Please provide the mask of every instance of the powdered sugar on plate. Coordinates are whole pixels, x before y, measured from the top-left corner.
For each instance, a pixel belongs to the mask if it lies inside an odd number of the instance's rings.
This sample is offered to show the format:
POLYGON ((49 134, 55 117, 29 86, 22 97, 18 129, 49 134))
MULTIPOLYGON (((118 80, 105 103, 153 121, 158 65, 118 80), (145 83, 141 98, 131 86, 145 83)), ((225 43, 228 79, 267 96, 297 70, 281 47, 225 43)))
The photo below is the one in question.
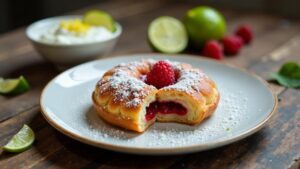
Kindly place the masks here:
POLYGON ((243 93, 237 92, 233 92, 229 93, 226 88, 221 86, 221 98, 219 106, 217 110, 213 115, 213 116, 197 126, 191 126, 182 124, 170 123, 156 123, 143 133, 140 134, 122 129, 111 125, 105 122, 100 118, 97 115, 94 109, 90 109, 83 115, 88 125, 82 127, 81 129, 95 140, 104 141, 108 143, 112 142, 117 145, 127 146, 134 145, 137 147, 152 147, 156 148, 163 147, 173 147, 184 146, 194 144, 199 144, 226 138, 231 136, 232 130, 235 130, 248 117, 247 112, 247 99, 239 99, 243 93))
MULTIPOLYGON (((238 127, 240 122, 247 116, 247 104, 245 104, 247 100, 238 98, 242 95, 240 92, 228 92, 225 86, 220 86, 221 99, 217 109, 213 116, 206 120, 198 126, 191 126, 182 124, 170 123, 159 123, 157 122, 142 134, 129 131, 110 125, 97 116, 97 114, 93 108, 89 109, 84 118, 89 124, 80 129, 83 130, 96 140, 112 141, 118 145, 132 145, 144 147, 164 147, 167 145, 173 147, 189 145, 192 143, 197 144, 217 140, 231 135, 231 131, 236 127, 238 127)), ((147 84, 136 78, 129 76, 127 72, 121 69, 118 69, 108 80, 109 86, 115 90, 114 94, 114 98, 126 101, 126 105, 131 106, 135 106, 141 103, 140 97, 143 93, 143 89, 147 84), (133 94, 135 97, 131 98, 133 94)), ((178 62, 166 61, 173 65, 175 70, 180 72, 181 76, 177 83, 171 86, 165 87, 166 88, 172 88, 188 92, 192 90, 193 85, 201 83, 202 78, 207 77, 205 74, 198 69, 186 69, 178 62)), ((122 63, 118 66, 123 67, 125 66, 134 71, 141 62, 132 62, 127 64, 122 63)), ((152 60, 153 65, 156 61, 152 60)), ((107 90, 105 87, 103 91, 107 90)))
MULTIPOLYGON (((180 56, 152 55, 141 54, 137 55, 97 61, 84 64, 66 71, 60 75, 45 88, 41 98, 41 104, 44 116, 50 124, 62 132, 77 140, 104 148, 118 151, 142 154, 167 154, 182 153, 205 150, 218 146, 224 145, 243 138, 259 129, 271 115, 276 103, 273 95, 262 81, 240 70, 220 63, 187 56, 180 56), (143 133, 139 134, 118 128, 106 123, 98 117, 92 105, 91 94, 102 73, 123 62, 130 62, 150 58, 158 60, 167 59, 190 63, 194 67, 202 68, 205 73, 215 81, 220 92, 221 98, 216 111, 213 115, 198 126, 193 126, 171 123, 156 123, 143 133), (99 76, 95 71, 95 78, 80 78, 88 73, 88 69, 96 69, 100 71, 99 76), (76 79, 72 75, 72 71, 76 71, 76 79)), ((122 95, 127 95, 125 91, 122 95)))

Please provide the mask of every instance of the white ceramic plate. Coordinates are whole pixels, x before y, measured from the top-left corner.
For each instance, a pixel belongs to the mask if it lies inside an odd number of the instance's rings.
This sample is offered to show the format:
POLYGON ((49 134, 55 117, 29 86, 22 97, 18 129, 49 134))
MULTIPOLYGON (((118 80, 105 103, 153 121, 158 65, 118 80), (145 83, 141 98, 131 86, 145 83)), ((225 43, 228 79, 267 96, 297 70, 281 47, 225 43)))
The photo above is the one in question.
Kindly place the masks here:
POLYGON ((277 103, 277 99, 270 90, 265 82, 256 76, 236 68, 220 63, 206 59, 184 55, 139 54, 95 61, 83 64, 70 69, 62 73, 52 80, 45 88, 41 97, 41 106, 43 115, 50 124, 58 130, 67 135, 79 141, 92 145, 106 149, 123 152, 139 154, 175 154, 195 152, 210 149, 231 143, 244 138, 252 134, 262 128, 275 110, 277 103), (165 59, 189 63, 195 67, 203 69, 216 83, 221 94, 219 106, 213 116, 197 126, 191 126, 172 123, 156 123, 152 126, 143 134, 138 134, 117 128, 103 122, 96 114, 92 106, 91 95, 96 83, 105 71, 120 63, 140 60, 144 58, 150 58, 158 60, 165 59))

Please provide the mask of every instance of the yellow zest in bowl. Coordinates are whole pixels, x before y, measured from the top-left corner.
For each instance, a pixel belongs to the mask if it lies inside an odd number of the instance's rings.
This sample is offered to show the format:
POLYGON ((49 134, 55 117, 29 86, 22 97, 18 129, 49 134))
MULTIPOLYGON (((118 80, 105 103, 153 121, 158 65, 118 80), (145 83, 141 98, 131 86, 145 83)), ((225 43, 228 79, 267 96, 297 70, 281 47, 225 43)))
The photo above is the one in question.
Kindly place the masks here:
POLYGON ((60 26, 60 28, 67 30, 67 31, 76 33, 78 35, 82 34, 86 34, 88 30, 92 27, 90 25, 82 22, 82 20, 76 19, 72 20, 61 21, 60 26))

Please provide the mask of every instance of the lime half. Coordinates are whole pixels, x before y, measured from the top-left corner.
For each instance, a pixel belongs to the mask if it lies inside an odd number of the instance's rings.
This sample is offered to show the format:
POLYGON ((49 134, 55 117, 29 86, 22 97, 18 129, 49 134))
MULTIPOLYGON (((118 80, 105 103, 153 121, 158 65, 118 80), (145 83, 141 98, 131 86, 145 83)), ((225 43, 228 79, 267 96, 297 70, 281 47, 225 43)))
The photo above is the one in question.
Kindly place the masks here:
POLYGON ((22 76, 21 76, 17 79, 4 79, 0 78, 0 93, 3 94, 18 94, 26 91, 30 88, 28 83, 26 79, 22 76))
POLYGON ((33 144, 35 137, 33 130, 28 126, 25 124, 19 132, 15 135, 12 138, 3 148, 5 151, 10 152, 16 152, 16 153, 25 151, 26 150, 33 144))
POLYGON ((105 27, 112 32, 114 32, 116 29, 115 21, 114 20, 111 15, 110 15, 106 12, 99 10, 92 10, 85 13, 85 14, 83 18, 83 22, 87 24, 98 26, 101 26, 105 27))
POLYGON ((148 30, 148 39, 150 42, 152 47, 156 50, 160 52, 167 53, 177 53, 181 52, 187 47, 188 39, 187 33, 184 26, 180 21, 175 18, 167 16, 164 16, 157 18, 151 22, 149 27, 148 30))

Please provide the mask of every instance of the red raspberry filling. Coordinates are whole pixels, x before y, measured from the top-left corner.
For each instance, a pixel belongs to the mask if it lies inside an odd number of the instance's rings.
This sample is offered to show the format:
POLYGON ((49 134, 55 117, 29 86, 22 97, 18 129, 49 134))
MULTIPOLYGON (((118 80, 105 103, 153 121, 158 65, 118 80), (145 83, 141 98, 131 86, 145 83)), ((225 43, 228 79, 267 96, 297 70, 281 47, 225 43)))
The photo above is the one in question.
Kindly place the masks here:
POLYGON ((157 113, 164 114, 175 114, 180 115, 182 116, 187 114, 187 110, 185 107, 178 103, 170 101, 171 102, 159 102, 158 101, 151 103, 146 109, 146 115, 145 117, 147 121, 151 120, 155 117, 157 113))

